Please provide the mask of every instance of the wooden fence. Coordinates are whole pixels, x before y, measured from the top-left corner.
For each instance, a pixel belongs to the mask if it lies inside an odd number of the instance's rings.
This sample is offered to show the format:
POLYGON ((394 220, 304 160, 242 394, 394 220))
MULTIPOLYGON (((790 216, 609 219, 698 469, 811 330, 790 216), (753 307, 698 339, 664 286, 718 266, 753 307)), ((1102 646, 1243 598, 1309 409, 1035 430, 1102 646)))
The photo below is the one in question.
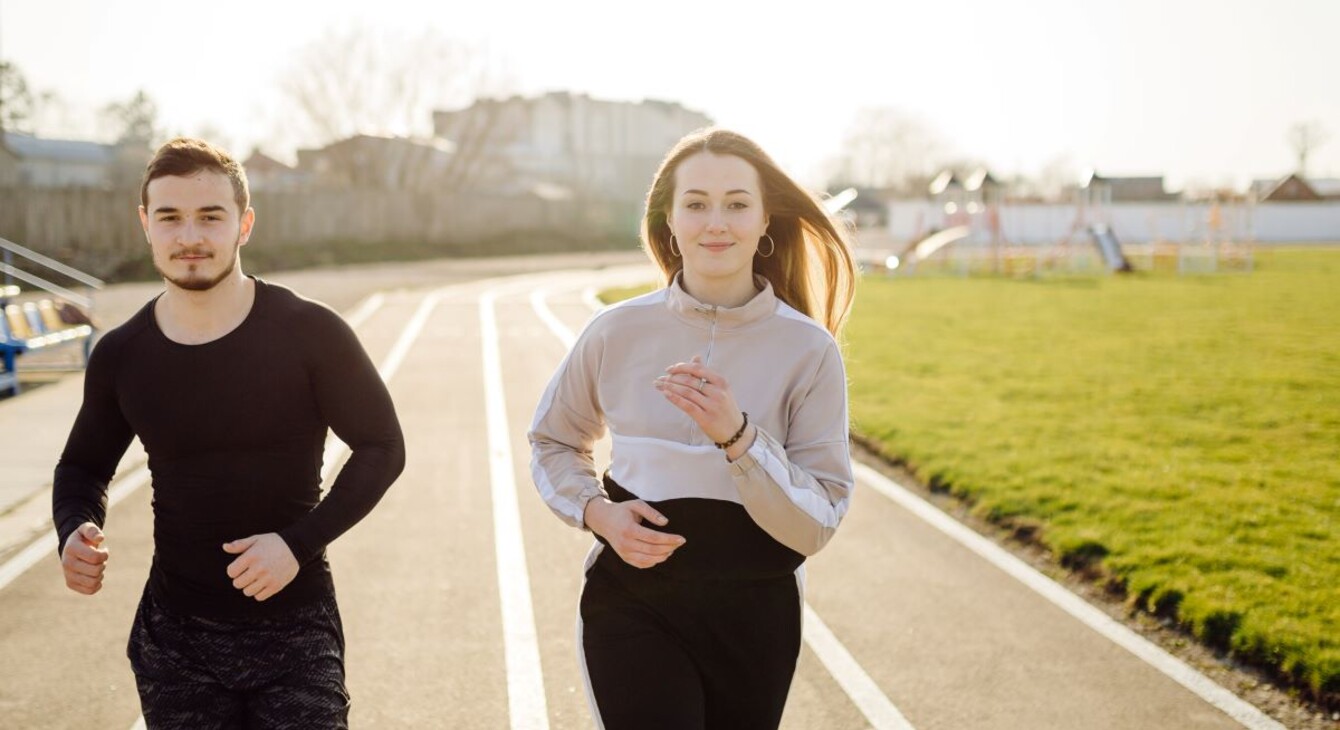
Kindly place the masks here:
MULTIPOLYGON (((411 243, 419 251, 429 248, 444 255, 474 255, 607 248, 611 241, 634 241, 641 215, 641 205, 620 201, 578 199, 551 201, 531 196, 515 197, 469 194, 439 194, 376 190, 345 189, 282 192, 257 190, 252 198, 258 217, 251 241, 269 248, 343 245, 392 246, 411 243)), ((149 256, 137 213, 139 189, 0 187, 0 236, 107 280, 117 280, 125 271, 142 271, 149 256)))

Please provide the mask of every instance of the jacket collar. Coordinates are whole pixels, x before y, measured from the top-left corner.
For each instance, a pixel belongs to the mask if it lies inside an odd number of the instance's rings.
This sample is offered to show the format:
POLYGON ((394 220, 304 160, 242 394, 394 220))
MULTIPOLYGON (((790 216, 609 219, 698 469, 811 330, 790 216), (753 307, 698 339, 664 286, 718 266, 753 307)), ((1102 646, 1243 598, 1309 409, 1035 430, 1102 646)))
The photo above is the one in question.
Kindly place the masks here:
POLYGON ((739 307, 729 308, 705 304, 694 298, 682 287, 682 270, 674 278, 667 288, 666 301, 669 308, 683 321, 692 325, 706 328, 712 326, 715 315, 715 323, 718 330, 740 329, 767 318, 775 312, 778 302, 771 285, 764 277, 754 275, 755 286, 760 288, 753 298, 739 307))

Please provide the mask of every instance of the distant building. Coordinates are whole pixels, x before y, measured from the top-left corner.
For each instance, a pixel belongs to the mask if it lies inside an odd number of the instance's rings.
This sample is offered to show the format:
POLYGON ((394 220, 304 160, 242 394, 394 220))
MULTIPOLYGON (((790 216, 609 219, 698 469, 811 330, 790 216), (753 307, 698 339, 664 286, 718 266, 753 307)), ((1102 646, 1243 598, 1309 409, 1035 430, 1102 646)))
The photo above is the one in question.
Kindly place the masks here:
POLYGON ((18 159, 17 185, 34 187, 106 187, 138 183, 151 152, 145 146, 128 144, 105 144, 82 140, 47 139, 15 132, 4 132, 3 145, 18 159))
POLYGON ((50 139, 6 131, 3 136, 4 145, 16 155, 19 161, 18 184, 35 187, 68 187, 72 186, 99 187, 111 184, 111 171, 116 155, 112 146, 89 141, 50 139))
POLYGON ((447 185, 453 162, 454 150, 452 143, 439 139, 425 140, 367 135, 357 135, 318 149, 298 150, 298 173, 306 184, 329 187, 367 187, 380 189, 429 191, 442 189, 447 185))
POLYGON ((242 163, 251 190, 292 190, 302 186, 305 176, 297 169, 264 154, 258 148, 242 163))
POLYGON ((1092 173, 1081 187, 1081 191, 1088 191, 1094 201, 1102 201, 1110 203, 1137 202, 1173 202, 1179 199, 1179 194, 1167 192, 1164 187, 1164 178, 1159 176, 1118 177, 1104 176, 1092 173))
POLYGON ((885 226, 887 222, 888 203, 896 197, 894 189, 890 188, 858 187, 856 191, 857 195, 844 209, 853 223, 860 229, 870 229, 885 226))
POLYGON ((455 141, 463 162, 484 186, 501 186, 529 191, 540 185, 568 187, 576 194, 619 200, 641 200, 666 152, 687 132, 712 124, 710 117, 671 102, 649 100, 638 102, 596 100, 584 94, 554 92, 532 98, 481 99, 463 110, 433 112, 435 135, 455 141))
POLYGON ((1337 181, 1309 181, 1294 172, 1277 179, 1260 179, 1253 181, 1250 190, 1259 202, 1312 202, 1324 200, 1327 196, 1317 189, 1317 183, 1322 183, 1323 189, 1340 196, 1340 191, 1334 189, 1330 184, 1337 181))

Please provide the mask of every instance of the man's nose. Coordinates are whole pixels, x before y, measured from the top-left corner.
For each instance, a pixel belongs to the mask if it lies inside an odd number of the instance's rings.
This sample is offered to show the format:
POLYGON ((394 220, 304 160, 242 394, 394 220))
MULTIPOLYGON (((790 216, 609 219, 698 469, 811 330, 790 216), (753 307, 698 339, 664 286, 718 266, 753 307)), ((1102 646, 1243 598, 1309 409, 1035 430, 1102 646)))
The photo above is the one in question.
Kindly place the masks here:
POLYGON ((184 244, 193 244, 203 241, 203 235, 202 228, 191 221, 186 221, 179 230, 178 241, 184 244))

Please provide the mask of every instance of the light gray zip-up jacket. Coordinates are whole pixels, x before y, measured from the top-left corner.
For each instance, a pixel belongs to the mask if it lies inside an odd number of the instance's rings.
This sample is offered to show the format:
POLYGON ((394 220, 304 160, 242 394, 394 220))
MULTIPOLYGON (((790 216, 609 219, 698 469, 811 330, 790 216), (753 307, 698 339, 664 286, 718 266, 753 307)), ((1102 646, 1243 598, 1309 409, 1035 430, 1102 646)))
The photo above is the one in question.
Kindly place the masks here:
POLYGON ((846 377, 838 346, 824 327, 777 299, 769 283, 759 277, 760 292, 742 307, 725 308, 701 304, 684 290, 678 278, 669 287, 618 304, 601 312, 588 324, 550 382, 539 403, 529 435, 534 480, 547 505, 570 525, 582 527, 586 502, 604 491, 592 455, 592 446, 608 427, 612 435, 612 459, 608 476, 633 495, 655 505, 672 520, 666 531, 684 533, 688 521, 724 524, 701 516, 738 504, 769 537, 794 552, 797 563, 826 545, 846 512, 853 486, 849 447, 846 377), (757 429, 756 439, 744 455, 731 464, 689 416, 668 402, 652 383, 673 363, 688 361, 695 355, 727 379, 737 403, 757 429), (675 512, 676 500, 696 503, 687 512, 675 512))

